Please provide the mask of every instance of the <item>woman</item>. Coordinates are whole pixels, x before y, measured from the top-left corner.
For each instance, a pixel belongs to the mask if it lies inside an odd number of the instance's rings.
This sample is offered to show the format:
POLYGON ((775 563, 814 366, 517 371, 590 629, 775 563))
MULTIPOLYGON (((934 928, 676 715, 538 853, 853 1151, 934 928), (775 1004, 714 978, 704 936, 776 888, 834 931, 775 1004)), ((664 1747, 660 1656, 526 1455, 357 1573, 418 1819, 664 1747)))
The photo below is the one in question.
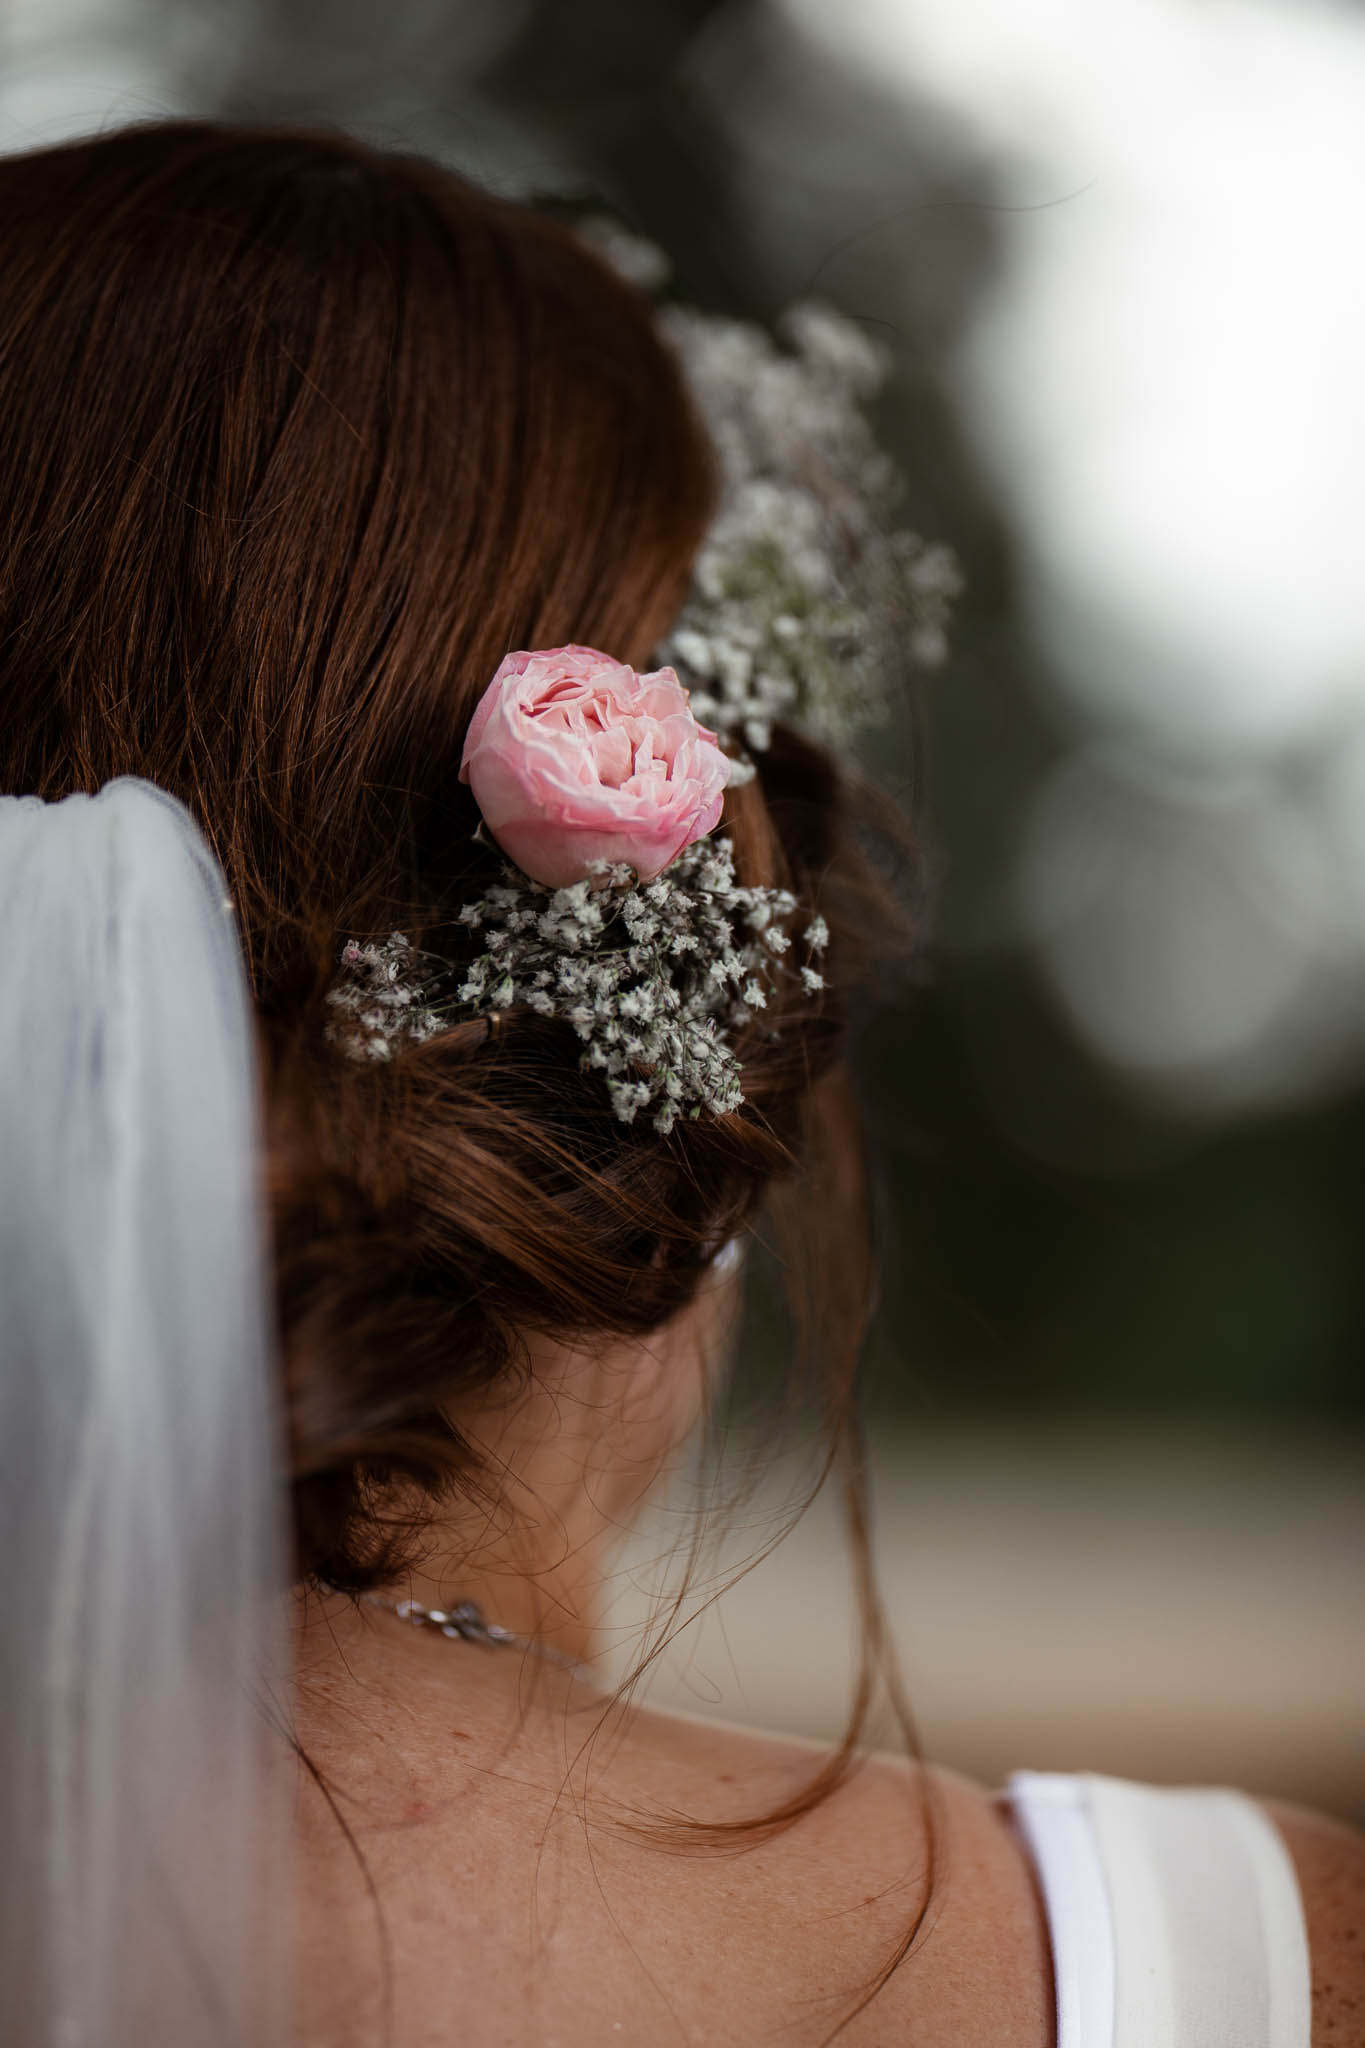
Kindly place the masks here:
POLYGON ((612 1705, 589 1670, 607 1550, 704 1411, 735 1310, 737 1243, 765 1200, 816 1223, 804 1307, 826 1332, 831 1457, 850 1449, 849 1388, 870 1289, 857 1150, 838 1076, 842 1015, 887 907, 853 837, 851 780, 831 751, 753 711, 721 745, 650 656, 677 621, 717 488, 714 457, 648 307, 565 230, 426 166, 334 138, 184 125, 138 129, 0 164, 0 762, 4 1018, 5 1536, 22 1593, 4 1657, 13 1715, 4 1787, 5 2041, 529 2042, 907 2042, 956 2048, 1305 2048, 1311 1947, 1315 2043, 1357 2040, 1365 1853, 1333 1822, 1236 1799, 1021 1778, 1007 1799, 944 1773, 612 1705), (288 1657, 260 1672, 281 1580, 293 1581, 288 1657), (291 1485, 280 1561, 268 1477, 278 1432, 291 1485), (263 1159, 271 1273, 263 1279, 252 1205, 263 1159))

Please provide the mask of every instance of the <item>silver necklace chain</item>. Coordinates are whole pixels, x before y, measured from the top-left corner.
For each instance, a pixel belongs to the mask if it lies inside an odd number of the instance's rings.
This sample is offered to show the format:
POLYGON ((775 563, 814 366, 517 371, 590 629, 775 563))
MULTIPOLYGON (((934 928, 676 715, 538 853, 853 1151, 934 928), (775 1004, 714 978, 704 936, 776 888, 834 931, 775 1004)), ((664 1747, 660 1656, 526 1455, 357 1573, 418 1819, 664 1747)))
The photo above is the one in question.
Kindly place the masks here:
POLYGON ((587 1675, 589 1667, 564 1653, 487 1620, 477 1603, 467 1600, 459 1602, 447 1609, 429 1608, 412 1599, 393 1601, 375 1592, 364 1596, 370 1603, 384 1608, 416 1627, 433 1630, 448 1639, 475 1643, 494 1648, 508 1647, 533 1654, 577 1675, 587 1675))

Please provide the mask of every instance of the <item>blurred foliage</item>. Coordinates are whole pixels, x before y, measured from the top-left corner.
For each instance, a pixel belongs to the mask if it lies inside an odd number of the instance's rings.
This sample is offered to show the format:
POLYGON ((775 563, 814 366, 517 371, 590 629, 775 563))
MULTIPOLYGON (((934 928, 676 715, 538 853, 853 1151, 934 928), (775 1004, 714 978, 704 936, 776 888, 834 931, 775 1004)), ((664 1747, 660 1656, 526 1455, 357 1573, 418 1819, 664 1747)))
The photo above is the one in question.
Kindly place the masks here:
POLYGON ((932 1413, 991 1406, 1023 1413, 1082 1414, 1116 1410, 1249 1424, 1322 1418, 1361 1422, 1361 1283, 1356 1221, 1365 1098, 1212 1135, 1177 1125, 1141 1104, 1069 1039, 1021 960, 1008 957, 981 967, 946 964, 928 997, 884 1016, 864 1037, 863 1075, 888 1169, 886 1295, 876 1381, 882 1411, 932 1413), (1019 1141, 996 1115, 1002 1069, 1054 1154, 1019 1141), (1061 1160, 1059 1138, 1074 1146, 1074 1163, 1061 1160))
POLYGON ((1365 1093, 1310 1111, 1214 1125, 1178 1117, 1086 1051, 1052 1003, 1015 928, 1010 896, 1018 837, 1034 791, 1066 743, 1055 698, 1021 621, 1013 540, 948 394, 945 372, 966 323, 997 275, 1003 206, 986 170, 936 112, 882 99, 803 47, 779 16, 754 0, 392 0, 379 17, 359 0, 257 0, 233 12, 223 57, 186 82, 189 99, 207 114, 338 121, 382 142, 425 150, 515 196, 608 211, 669 251, 676 297, 763 320, 800 295, 822 295, 881 335, 895 357, 881 425, 907 476, 906 522, 955 545, 969 576, 951 667, 877 764, 921 807, 940 882, 936 937, 921 975, 862 1030, 858 1063, 886 1175, 887 1294, 874 1383, 881 1414, 991 1408, 1062 1414, 1101 1409, 1259 1419, 1365 1421, 1365 1283, 1354 1239, 1365 1093))

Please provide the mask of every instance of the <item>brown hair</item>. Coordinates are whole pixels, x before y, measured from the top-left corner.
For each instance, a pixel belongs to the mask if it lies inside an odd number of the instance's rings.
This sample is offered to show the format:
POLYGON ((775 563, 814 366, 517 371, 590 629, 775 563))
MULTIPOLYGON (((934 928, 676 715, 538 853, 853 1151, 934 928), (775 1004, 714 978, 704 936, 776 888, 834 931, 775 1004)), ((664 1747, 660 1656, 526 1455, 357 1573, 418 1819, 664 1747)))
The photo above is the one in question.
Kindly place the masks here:
MULTIPOLYGON (((850 1172, 846 1124, 810 1106, 836 1058, 866 876, 849 846, 839 771, 821 752, 781 732, 757 783, 729 796, 727 818, 745 879, 787 883, 832 923, 831 993, 765 1019, 744 1044, 746 1106, 681 1125, 670 1139, 615 1121, 599 1081, 578 1072, 566 1026, 520 1015, 492 1040, 482 1022, 461 1026, 387 1064, 350 1062, 326 1040, 324 993, 342 937, 403 929, 458 953, 457 911, 490 868, 457 766, 471 708, 506 650, 584 641, 642 666, 676 610, 711 503, 710 453, 645 303, 559 225, 427 165, 329 134, 171 123, 0 162, 0 656, 4 678, 0 787, 53 798, 135 772, 182 797, 217 847, 246 934, 266 1068, 270 1184, 300 1572, 353 1591, 394 1575, 413 1494, 479 1480, 442 1404, 508 1373, 524 1332, 645 1334, 686 1305, 717 1243, 751 1217, 775 1176, 850 1172)), ((869 1301, 865 1216, 855 1177, 822 1223, 823 1267, 843 1291, 832 1426, 838 1435, 869 1301)))
MULTIPOLYGON (((517 1014, 495 1035, 469 1022, 387 1063, 354 1063, 327 1040, 325 994, 343 938, 405 930, 436 952, 459 956, 458 909, 492 872, 458 763, 471 709, 507 650, 579 641, 642 666, 675 613, 713 500, 710 452, 646 304, 559 225, 427 165, 332 134, 177 122, 0 160, 0 789, 55 798, 131 772, 184 800, 212 841, 230 882, 248 951, 266 1079, 267 1155, 299 1575, 355 1592, 394 1577, 422 1526, 422 1501, 484 1480, 444 1408, 519 1369, 524 1335, 645 1335, 687 1306, 715 1249, 770 1197, 791 1242, 817 1209, 819 1256, 787 1260, 799 1326, 824 1336, 827 1462, 842 1460, 870 1657, 884 1652, 869 1568, 852 1392, 873 1292, 864 1173, 839 1061, 846 1001, 890 905, 855 843, 846 773, 821 751, 780 728, 757 781, 727 796, 727 823, 743 880, 787 885, 831 924, 825 997, 766 1013, 739 1043, 747 1102, 735 1114, 682 1122, 669 1138, 618 1121, 563 1025, 517 1014)), ((868 1663, 845 1741, 814 1781, 758 1827, 798 1819, 847 1769, 869 1705, 868 1663)))

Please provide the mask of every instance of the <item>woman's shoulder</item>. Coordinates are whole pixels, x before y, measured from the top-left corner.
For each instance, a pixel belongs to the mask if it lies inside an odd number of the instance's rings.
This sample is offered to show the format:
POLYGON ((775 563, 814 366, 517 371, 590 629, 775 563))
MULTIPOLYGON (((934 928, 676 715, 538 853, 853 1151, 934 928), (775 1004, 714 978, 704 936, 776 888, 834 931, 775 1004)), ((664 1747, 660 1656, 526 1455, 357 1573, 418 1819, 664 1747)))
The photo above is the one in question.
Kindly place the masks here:
MULTIPOLYGON (((951 1773, 873 1754, 824 1786, 829 1747, 608 1701, 510 1658, 466 1666, 457 1717, 434 1645, 414 1636, 372 1667, 362 1715, 320 1715, 304 1732, 309 1752, 336 1791, 365 1868, 340 1838, 333 1807, 320 1796, 306 1799, 309 1915, 301 1932, 300 1973, 311 2003, 308 2039, 358 2043, 379 2037, 382 1958, 373 1900, 382 1900, 396 2039, 440 2039, 450 2012, 459 2011, 461 2039, 658 2042, 778 2040, 816 2044, 838 2030, 844 2048, 1051 2048, 1051 1979, 1046 1930, 1027 1864, 1000 1807, 985 1790, 951 1773)), ((364 1666, 364 1641, 348 1645, 364 1666)))
MULTIPOLYGON (((873 1754, 791 1831, 776 1858, 757 1856, 752 1881, 760 1889, 776 1881, 812 1913, 840 1913, 840 1899, 860 1900, 884 1945, 915 1923, 919 1925, 911 1950, 846 2037, 850 2042, 991 2045, 1052 2043, 1054 2018, 1050 1930, 1036 1872, 1006 1797, 949 1770, 873 1754)), ((1285 1845, 1297 1879, 1308 1940, 1312 2006, 1312 2048, 1365 2048, 1365 1835, 1347 1823, 1289 1803, 1257 1800, 1285 1845)), ((811 1780, 826 1751, 794 1740, 671 1715, 643 1717, 640 1730, 644 1753, 667 1757, 690 1778, 730 1790, 736 1812, 758 1813, 760 1800, 811 1780)), ((790 1922, 794 1941, 803 1942, 804 1912, 790 1922)))
POLYGON ((1365 2041, 1365 1832, 1312 1809, 1274 1800, 1262 1803, 1288 1849, 1298 1880, 1308 1938, 1312 1996, 1312 2048, 1356 2048, 1365 2041))
POLYGON ((751 1897, 763 1947, 778 1966, 776 1976, 803 2000, 823 1999, 831 2023, 875 1988, 875 1994, 839 2036, 851 2048, 894 2048, 913 2040, 918 2048, 1051 2048, 1053 1992, 1046 1922, 1032 1870, 1000 1796, 954 1771, 881 1752, 864 1755, 819 1798, 830 1747, 683 1715, 645 1713, 636 1718, 620 1761, 646 1797, 682 1798, 693 1815, 711 1814, 734 1830, 725 1867, 724 1886, 701 1885, 702 1910, 721 1913, 735 1936, 747 1919, 743 1902, 751 1897), (787 1808, 799 1813, 792 1825, 765 1830, 764 1817, 787 1808))

